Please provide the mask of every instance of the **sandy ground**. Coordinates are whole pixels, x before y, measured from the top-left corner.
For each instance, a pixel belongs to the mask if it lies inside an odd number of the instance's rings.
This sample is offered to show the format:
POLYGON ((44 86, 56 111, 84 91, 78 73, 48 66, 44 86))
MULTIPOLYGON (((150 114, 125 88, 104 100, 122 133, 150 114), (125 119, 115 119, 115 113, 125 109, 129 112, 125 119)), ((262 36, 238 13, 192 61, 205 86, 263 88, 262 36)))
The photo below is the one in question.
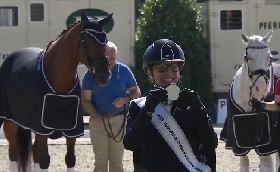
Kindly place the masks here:
MULTIPOLYGON (((88 139, 81 139, 77 140, 76 151, 76 155, 77 159, 76 168, 77 172, 92 172, 94 167, 94 155, 90 143, 88 139)), ((239 158, 234 156, 231 151, 224 149, 224 143, 219 141, 219 146, 217 150, 217 172, 238 172, 239 166, 239 158)), ((65 140, 60 140, 61 139, 49 143, 49 149, 51 158, 51 162, 49 172, 66 172, 66 167, 64 162, 64 158, 66 151, 65 140)), ((6 142, 0 142, 0 172, 7 172, 9 163, 8 158, 8 148, 6 142)), ((132 153, 129 151, 125 151, 124 159, 123 160, 125 172, 132 172, 132 153)), ((254 150, 249 153, 251 172, 255 172, 258 171, 258 163, 259 161, 254 150)), ((273 155, 274 160, 276 155, 273 155)))

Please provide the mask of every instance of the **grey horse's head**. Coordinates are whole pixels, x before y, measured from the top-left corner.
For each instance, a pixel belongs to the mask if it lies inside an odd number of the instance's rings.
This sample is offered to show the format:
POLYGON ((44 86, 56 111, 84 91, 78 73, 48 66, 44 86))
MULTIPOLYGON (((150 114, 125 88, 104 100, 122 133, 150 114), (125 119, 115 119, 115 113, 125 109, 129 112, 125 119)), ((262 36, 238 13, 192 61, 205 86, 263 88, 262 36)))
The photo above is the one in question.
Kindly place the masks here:
POLYGON ((267 93, 268 92, 269 78, 269 67, 271 64, 272 57, 271 56, 270 51, 267 44, 272 36, 273 31, 271 29, 268 34, 265 35, 267 36, 261 36, 257 35, 247 36, 244 34, 242 34, 242 40, 246 45, 246 53, 244 59, 244 64, 247 71, 249 77, 252 82, 252 96, 255 96, 256 98, 260 98, 264 97, 267 93))

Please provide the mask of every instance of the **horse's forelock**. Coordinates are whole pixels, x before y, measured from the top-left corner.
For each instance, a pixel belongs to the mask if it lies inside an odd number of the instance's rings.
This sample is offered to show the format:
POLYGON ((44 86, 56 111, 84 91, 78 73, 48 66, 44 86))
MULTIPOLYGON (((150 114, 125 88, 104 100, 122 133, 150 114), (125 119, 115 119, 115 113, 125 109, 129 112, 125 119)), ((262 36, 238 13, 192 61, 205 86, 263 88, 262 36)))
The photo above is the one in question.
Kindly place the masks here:
POLYGON ((247 50, 247 56, 252 56, 256 58, 266 58, 268 54, 269 56, 270 51, 268 47, 267 48, 267 43, 263 41, 263 37, 256 35, 254 35, 249 37, 249 41, 248 42, 246 52, 247 50))
POLYGON ((263 37, 259 35, 254 35, 250 36, 248 41, 248 45, 253 44, 255 45, 253 46, 266 46, 266 44, 268 43, 264 42, 264 37, 263 37))

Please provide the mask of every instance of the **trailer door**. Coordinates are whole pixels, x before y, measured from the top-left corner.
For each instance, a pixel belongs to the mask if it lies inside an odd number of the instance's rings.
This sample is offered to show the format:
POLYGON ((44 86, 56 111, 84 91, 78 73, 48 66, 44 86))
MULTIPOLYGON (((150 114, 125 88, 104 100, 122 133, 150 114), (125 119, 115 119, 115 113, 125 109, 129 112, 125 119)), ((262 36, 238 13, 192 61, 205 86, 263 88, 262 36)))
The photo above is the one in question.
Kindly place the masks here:
POLYGON ((3 1, 0 1, 0 65, 2 64, 3 58, 4 58, 13 51, 22 48, 26 46, 26 18, 25 1, 21 0, 7 0, 3 1))
POLYGON ((26 23, 28 24, 27 30, 28 30, 27 34, 28 38, 28 46, 30 46, 44 48, 47 46, 50 40, 49 25, 49 9, 48 0, 29 0, 26 4, 26 11, 28 15, 26 23))
POLYGON ((211 35, 212 63, 213 78, 214 90, 216 92, 223 92, 227 91, 232 80, 237 70, 242 63, 245 51, 245 46, 241 39, 241 33, 248 33, 247 24, 247 6, 245 2, 234 2, 230 3, 224 2, 213 2, 213 11, 210 21, 213 26, 210 28, 214 30, 213 35, 211 35))

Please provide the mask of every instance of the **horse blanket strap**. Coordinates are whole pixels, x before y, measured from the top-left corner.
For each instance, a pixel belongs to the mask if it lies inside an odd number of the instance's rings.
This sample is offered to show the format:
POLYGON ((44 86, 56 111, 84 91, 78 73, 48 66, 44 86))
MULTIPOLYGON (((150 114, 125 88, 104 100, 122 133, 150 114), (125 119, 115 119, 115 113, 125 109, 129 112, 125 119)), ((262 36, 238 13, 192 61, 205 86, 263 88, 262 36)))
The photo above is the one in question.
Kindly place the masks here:
POLYGON ((203 163, 198 161, 195 156, 190 145, 183 132, 175 120, 170 114, 164 106, 165 105, 159 104, 156 108, 152 118, 152 123, 174 152, 179 159, 188 170, 192 172, 211 172, 211 168, 203 163))
POLYGON ((269 90, 269 93, 273 94, 274 92, 275 87, 274 89, 275 86, 274 75, 273 66, 271 65, 269 66, 270 76, 270 81, 268 86, 269 90))

